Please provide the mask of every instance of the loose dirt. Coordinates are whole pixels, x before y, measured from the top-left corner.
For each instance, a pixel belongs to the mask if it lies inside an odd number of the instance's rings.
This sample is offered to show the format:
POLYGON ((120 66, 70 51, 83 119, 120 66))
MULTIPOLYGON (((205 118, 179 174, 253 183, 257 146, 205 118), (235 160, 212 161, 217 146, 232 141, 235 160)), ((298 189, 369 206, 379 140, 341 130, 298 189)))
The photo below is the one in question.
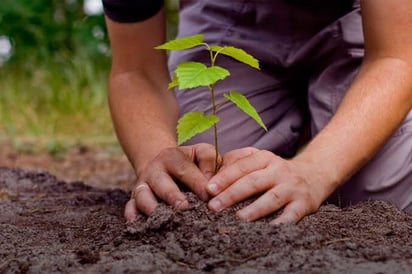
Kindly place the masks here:
POLYGON ((322 206, 317 213, 307 217, 297 225, 271 227, 266 219, 251 223, 240 222, 234 216, 235 208, 218 213, 209 212, 205 204, 189 193, 189 198, 192 206, 190 210, 177 212, 162 204, 150 218, 141 217, 133 224, 125 224, 122 214, 123 207, 130 194, 125 190, 96 188, 79 182, 68 183, 53 176, 46 172, 7 168, 0 168, 0 273, 240 273, 412 273, 412 217, 384 202, 367 202, 343 209, 330 205, 322 206))
POLYGON ((33 143, 23 143, 17 150, 11 143, 0 143, 0 167, 22 168, 26 170, 39 171, 46 171, 65 181, 81 181, 88 185, 103 188, 117 188, 128 189, 134 182, 135 176, 130 164, 118 146, 113 145, 107 146, 96 146, 77 145, 64 148, 56 152, 46 150, 33 143))

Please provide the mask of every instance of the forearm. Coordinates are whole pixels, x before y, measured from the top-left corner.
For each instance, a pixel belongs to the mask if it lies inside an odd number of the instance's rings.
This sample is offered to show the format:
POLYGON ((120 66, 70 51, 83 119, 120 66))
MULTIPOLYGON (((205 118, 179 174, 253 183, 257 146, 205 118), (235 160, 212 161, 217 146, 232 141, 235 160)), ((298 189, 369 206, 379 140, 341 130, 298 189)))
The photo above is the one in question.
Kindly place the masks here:
POLYGON ((336 113, 329 123, 293 161, 306 167, 306 171, 314 184, 321 184, 324 191, 321 195, 325 198, 339 185, 365 164, 378 150, 397 128, 401 123, 412 106, 412 67, 407 63, 399 59, 389 58, 381 58, 373 61, 364 63, 358 76, 347 93, 336 113))
POLYGON ((176 146, 175 130, 178 113, 178 107, 172 91, 166 90, 166 84, 160 92, 158 87, 152 83, 145 77, 140 76, 136 73, 131 72, 113 76, 110 82, 110 90, 109 101, 113 121, 118 138, 125 152, 136 171, 139 175, 139 170, 143 169, 147 162, 154 158, 163 148, 167 147, 176 146))
POLYGON ((165 52, 153 48, 165 41, 165 18, 163 10, 152 17, 141 22, 122 24, 106 18, 113 55, 109 87, 109 100, 112 117, 116 132, 122 146, 137 174, 143 169, 147 162, 153 159, 162 148, 176 146, 175 135, 175 129, 178 113, 178 107, 173 92, 166 89, 170 80, 167 65, 167 58, 165 52))

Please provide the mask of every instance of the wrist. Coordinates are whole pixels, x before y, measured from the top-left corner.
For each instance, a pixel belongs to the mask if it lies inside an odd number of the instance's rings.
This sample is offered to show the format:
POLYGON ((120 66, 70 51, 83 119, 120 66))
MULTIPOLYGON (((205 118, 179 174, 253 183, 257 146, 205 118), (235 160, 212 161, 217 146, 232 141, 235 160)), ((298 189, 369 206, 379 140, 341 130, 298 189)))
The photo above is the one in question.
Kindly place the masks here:
POLYGON ((329 167, 323 162, 309 154, 301 153, 296 156, 290 160, 293 166, 298 170, 299 174, 302 174, 302 177, 307 184, 311 185, 313 189, 316 189, 316 194, 318 198, 322 202, 345 180, 341 178, 336 170, 330 166, 329 167))

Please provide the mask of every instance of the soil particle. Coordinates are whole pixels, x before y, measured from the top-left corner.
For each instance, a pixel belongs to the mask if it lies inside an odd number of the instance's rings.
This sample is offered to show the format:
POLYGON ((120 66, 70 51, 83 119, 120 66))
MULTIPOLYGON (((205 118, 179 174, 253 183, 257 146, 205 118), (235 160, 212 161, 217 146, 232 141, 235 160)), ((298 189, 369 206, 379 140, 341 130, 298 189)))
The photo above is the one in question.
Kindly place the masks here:
POLYGON ((123 208, 129 197, 129 192, 117 189, 100 189, 86 185, 81 182, 67 183, 45 172, 37 172, 6 168, 0 168, 0 273, 241 273, 412 273, 412 217, 386 202, 366 202, 343 209, 330 205, 323 205, 318 212, 305 218, 297 225, 272 226, 268 224, 273 216, 251 223, 241 222, 236 219, 234 212, 248 201, 220 213, 209 212, 205 203, 199 200, 192 193, 186 193, 192 208, 184 211, 176 211, 162 203, 149 218, 141 216, 133 223, 127 225, 123 218, 123 208))
POLYGON ((92 264, 98 262, 100 258, 100 255, 92 250, 91 250, 87 248, 80 248, 75 252, 77 256, 78 260, 80 264, 92 264))

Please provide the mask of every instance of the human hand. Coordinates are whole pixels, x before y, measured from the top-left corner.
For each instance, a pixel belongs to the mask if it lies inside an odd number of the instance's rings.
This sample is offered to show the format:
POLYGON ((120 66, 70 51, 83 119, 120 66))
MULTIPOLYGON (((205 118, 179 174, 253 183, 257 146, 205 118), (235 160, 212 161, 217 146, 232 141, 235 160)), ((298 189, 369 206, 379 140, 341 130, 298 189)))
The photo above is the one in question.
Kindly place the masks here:
POLYGON ((259 198, 249 205, 241 209, 237 213, 237 217, 242 220, 248 221, 252 221, 275 212, 283 207, 283 210, 279 217, 271 221, 271 224, 292 223, 296 223, 305 216, 316 211, 327 196, 327 191, 313 181, 308 177, 314 178, 308 171, 308 167, 300 163, 296 163, 292 160, 286 160, 275 155, 271 152, 250 147, 231 151, 223 156, 223 163, 220 169, 216 175, 212 177, 207 185, 207 190, 214 198, 210 200, 208 205, 211 210, 220 211, 254 195, 262 194, 259 198))
POLYGON ((214 146, 203 143, 194 145, 163 149, 153 160, 148 163, 139 175, 136 185, 132 193, 131 198, 126 205, 124 214, 127 221, 134 221, 140 212, 148 216, 152 213, 158 204, 157 197, 177 209, 186 209, 189 205, 185 196, 181 191, 175 181, 179 181, 191 189, 203 201, 210 199, 205 187, 209 179, 214 175, 216 154, 214 146))

